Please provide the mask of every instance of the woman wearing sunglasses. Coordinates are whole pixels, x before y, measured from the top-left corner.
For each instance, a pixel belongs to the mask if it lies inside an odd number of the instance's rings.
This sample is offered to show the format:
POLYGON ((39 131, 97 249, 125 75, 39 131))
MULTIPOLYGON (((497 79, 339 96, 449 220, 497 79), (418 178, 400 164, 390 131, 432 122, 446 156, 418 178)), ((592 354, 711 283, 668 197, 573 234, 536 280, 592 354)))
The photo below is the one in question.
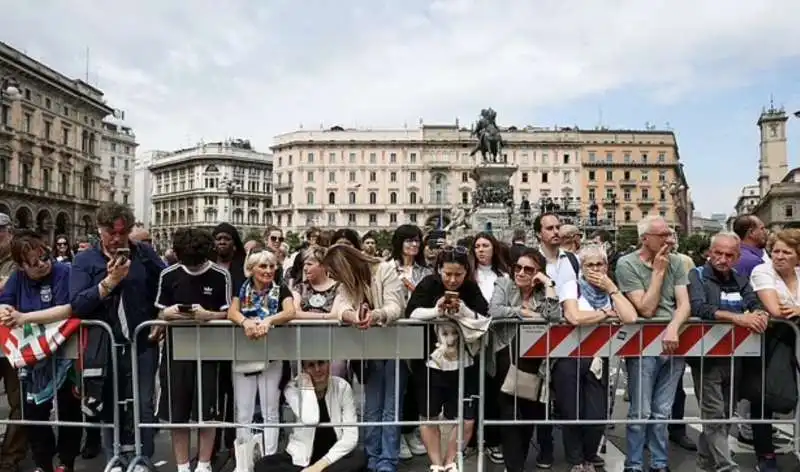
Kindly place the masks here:
MULTIPOLYGON (((435 266, 435 273, 423 279, 412 293, 406 311, 409 318, 420 320, 450 320, 429 325, 425 341, 427 360, 419 359, 410 361, 422 421, 436 420, 442 412, 445 418, 452 420, 458 417, 459 404, 464 402, 463 418, 464 422, 463 441, 468 442, 474 431, 475 407, 466 400, 478 394, 479 376, 479 364, 476 358, 480 350, 480 337, 486 332, 490 320, 486 317, 488 306, 472 273, 468 248, 461 246, 442 248, 435 266), (459 370, 462 365, 464 374, 464 397, 459 393, 459 370), (465 353, 460 350, 460 337, 464 337, 465 353)), ((458 472, 456 460, 458 454, 457 439, 457 428, 453 428, 445 452, 441 450, 441 433, 438 425, 420 426, 421 438, 426 448, 433 472, 458 472)))
MULTIPOLYGON (((548 321, 560 320, 561 311, 553 283, 545 273, 546 261, 543 255, 536 249, 526 247, 518 250, 518 255, 512 266, 512 278, 502 277, 496 280, 489 308, 489 314, 493 320, 510 320, 514 319, 548 321)), ((502 386, 498 401, 501 419, 531 421, 545 418, 545 404, 539 401, 539 394, 527 395, 521 393, 518 383, 524 382, 521 375, 514 376, 513 372, 520 371, 538 376, 540 384, 543 376, 539 375, 542 359, 521 359, 517 342, 518 324, 500 322, 492 326, 496 366, 489 365, 488 369, 503 386, 512 386, 511 390, 502 386), (510 377, 511 364, 515 367, 510 377)), ((503 462, 508 472, 522 472, 527 459, 529 444, 534 432, 534 425, 518 425, 499 428, 504 453, 503 462)), ((540 429, 539 454, 543 464, 552 454, 551 434, 542 434, 540 429)))
MULTIPOLYGON (((565 287, 562 303, 564 321, 573 325, 594 325, 607 321, 627 324, 637 322, 637 310, 620 291, 608 275, 608 259, 604 247, 597 245, 587 245, 579 251, 580 272, 576 281, 568 282, 578 287, 565 287)), ((553 394, 558 418, 566 420, 602 420, 606 418, 606 404, 607 392, 601 380, 603 376, 603 361, 599 358, 560 358, 551 365, 553 394)), ((604 425, 563 425, 562 433, 566 459, 573 471, 594 472, 595 467, 604 464, 596 454, 604 431, 604 425)))

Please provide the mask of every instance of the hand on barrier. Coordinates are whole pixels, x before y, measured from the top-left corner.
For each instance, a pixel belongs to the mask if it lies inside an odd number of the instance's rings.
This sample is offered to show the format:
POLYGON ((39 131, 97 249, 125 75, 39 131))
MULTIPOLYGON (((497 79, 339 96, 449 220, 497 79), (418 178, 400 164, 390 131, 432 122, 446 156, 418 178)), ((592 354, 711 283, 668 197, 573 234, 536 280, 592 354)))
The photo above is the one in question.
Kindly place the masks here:
POLYGON ((781 303, 780 306, 780 312, 783 317, 787 319, 791 319, 800 316, 800 306, 794 306, 788 305, 781 303))
POLYGON ((747 328, 756 333, 763 333, 766 329, 768 325, 769 319, 768 315, 764 312, 759 310, 755 312, 747 312, 739 316, 734 317, 733 320, 734 324, 747 328))
POLYGON ((153 325, 155 326, 151 326, 150 332, 148 336, 148 340, 154 343, 159 343, 165 339, 166 330, 166 326, 153 325))
POLYGON ((193 305, 192 313, 193 317, 196 321, 205 322, 213 320, 217 318, 217 314, 213 312, 209 311, 205 309, 199 304, 193 305))
POLYGON ((182 312, 179 303, 166 308, 162 310, 159 316, 162 319, 169 321, 192 320, 195 315, 191 312, 182 312))
POLYGON ((616 310, 611 307, 612 306, 608 306, 601 309, 601 311, 605 314, 608 319, 615 320, 619 320, 619 315, 616 310))
POLYGON ((363 304, 360 309, 360 313, 353 310, 349 310, 344 312, 342 316, 342 321, 352 325, 360 329, 367 329, 372 325, 373 319, 372 312, 367 304, 363 304))
POLYGON ((271 322, 266 319, 257 322, 256 332, 257 338, 260 338, 266 336, 271 328, 271 322))
POLYGON ((25 315, 21 313, 10 307, 10 309, 0 311, 0 323, 9 328, 14 328, 25 324, 25 315))
POLYGON ((671 323, 666 327, 662 341, 662 345, 664 354, 672 354, 678 348, 679 344, 679 327, 671 323))

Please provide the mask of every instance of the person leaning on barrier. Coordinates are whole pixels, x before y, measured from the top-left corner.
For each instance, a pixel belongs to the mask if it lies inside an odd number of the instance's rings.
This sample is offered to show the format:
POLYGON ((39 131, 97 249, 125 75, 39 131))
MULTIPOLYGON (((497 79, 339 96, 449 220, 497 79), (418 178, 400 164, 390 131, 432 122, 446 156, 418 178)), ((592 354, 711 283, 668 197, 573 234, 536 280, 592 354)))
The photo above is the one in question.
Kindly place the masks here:
MULTIPOLYGON (((249 339, 256 340, 267 336, 272 327, 284 324, 296 318, 292 292, 283 284, 276 281, 278 267, 275 255, 267 249, 249 254, 245 262, 245 274, 248 278, 241 286, 238 296, 233 298, 228 314, 228 319, 242 328, 249 339)), ((252 424, 257 393, 263 419, 269 424, 278 424, 280 420, 280 384, 283 372, 283 362, 274 360, 267 362, 260 361, 252 362, 236 361, 233 365, 233 378, 235 402, 236 422, 241 425, 252 424)), ((264 454, 269 455, 276 453, 279 437, 279 429, 275 427, 264 428, 264 454)), ((239 427, 237 431, 237 442, 242 443, 249 441, 253 435, 250 427, 239 427)))
MULTIPOLYGON (((464 401, 463 416, 464 423, 463 440, 467 444, 474 430, 476 409, 473 402, 466 402, 479 393, 480 366, 477 357, 481 350, 481 339, 488 329, 490 319, 486 317, 488 305, 473 277, 468 249, 462 246, 444 247, 439 255, 434 274, 427 277, 420 282, 413 293, 405 310, 409 318, 429 321, 440 320, 426 327, 424 340, 426 359, 415 359, 411 361, 411 368, 417 387, 417 398, 422 420, 429 421, 443 414, 446 419, 458 419, 459 405, 464 401), (459 388, 461 367, 463 367, 463 395, 459 388), (462 337, 465 348, 461 353, 460 341, 462 337)), ((452 429, 444 454, 441 450, 441 431, 438 425, 425 425, 420 427, 421 436, 429 457, 431 472, 458 472, 456 461, 458 455, 457 428, 452 429)))
MULTIPOLYGON (((800 243, 800 229, 786 229, 775 234, 771 252, 771 263, 763 263, 752 269, 750 280, 752 286, 764 307, 772 318, 797 321, 800 316, 800 243)), ((775 456, 776 439, 771 432, 771 426, 767 424, 752 424, 753 438, 753 446, 757 455, 768 461, 775 456)), ((750 401, 750 418, 771 418, 774 410, 773 406, 766 401, 766 396, 760 392, 760 382, 758 388, 752 390, 742 389, 742 396, 750 401)), ((777 343, 793 347, 796 342, 794 331, 784 324, 775 324, 766 330, 764 348, 777 347, 777 343)), ((765 360, 768 365, 774 354, 770 357, 764 358, 743 359, 743 365, 747 375, 760 379, 768 372, 763 368, 765 360)), ((790 382, 792 368, 787 365, 785 378, 790 382)), ((748 383, 749 388, 755 386, 748 383)))
MULTIPOLYGON (((402 316, 405 305, 403 286, 393 262, 384 261, 367 255, 350 245, 336 244, 328 248, 322 262, 331 276, 340 283, 331 311, 332 318, 360 329, 367 329, 373 326, 383 326, 394 322, 402 316)), ((365 402, 364 409, 364 421, 377 423, 398 421, 402 416, 402 400, 396 396, 403 394, 407 371, 404 364, 397 359, 350 362, 364 389, 365 402), (394 411, 397 402, 400 411, 394 411), (399 377, 399 385, 394 381, 399 377)), ((396 472, 398 464, 401 430, 398 425, 364 427, 364 442, 369 468, 378 472, 396 472)))
MULTIPOLYGON (((202 322, 224 319, 231 302, 232 279, 229 272, 208 259, 212 252, 214 241, 208 230, 193 228, 179 228, 173 235, 173 247, 179 263, 161 271, 155 305, 159 310, 159 318, 168 321, 186 321, 191 320, 202 322)), ((186 424, 192 421, 218 421, 218 379, 220 366, 218 362, 203 361, 199 364, 193 360, 173 360, 172 352, 173 342, 164 343, 160 376, 161 392, 158 411, 159 418, 168 423, 186 424)), ((173 451, 178 472, 190 472, 190 428, 178 428, 171 431, 173 451)), ((210 472, 216 432, 214 427, 205 427, 198 430, 198 460, 196 472, 210 472)))
MULTIPOLYGON (((767 327, 768 317, 747 278, 735 272, 734 267, 739 258, 739 237, 734 233, 722 232, 711 238, 708 262, 689 272, 689 285, 692 315, 706 320, 721 321, 744 327, 761 334, 767 327)), ((701 416, 703 420, 727 420, 731 402, 730 394, 733 377, 730 358, 708 358, 702 359, 693 358, 686 361, 691 365, 696 397, 699 399, 701 416)), ((728 442, 729 425, 721 423, 703 425, 698 441, 698 469, 703 470, 739 471, 737 464, 733 461, 728 442)), ((771 471, 769 462, 761 465, 763 471, 771 471)), ((771 435, 770 426, 766 424, 766 435, 771 435)))
MULTIPOLYGON (((489 306, 489 316, 494 320, 518 319, 523 320, 556 321, 561 319, 561 311, 554 285, 544 271, 546 263, 543 255, 534 248, 518 247, 511 269, 513 278, 499 277, 494 281, 495 286, 489 306)), ((541 383, 544 376, 539 375, 543 364, 541 359, 521 359, 517 339, 518 325, 514 323, 497 323, 492 326, 493 340, 490 352, 497 354, 487 359, 487 368, 501 383, 498 401, 501 420, 544 420, 546 413, 546 405, 540 401, 542 387, 524 386, 537 391, 536 398, 520 396, 518 382, 524 381, 522 375, 512 375, 518 371, 536 375, 541 383), (490 364, 490 359, 496 359, 496 367, 490 364)), ((500 430, 503 453, 503 461, 507 472, 523 472, 535 427, 531 424, 502 426, 500 430)), ((552 442, 540 437, 539 449, 552 447, 552 442)))
POLYGON ((296 419, 303 426, 294 428, 290 433, 285 452, 264 457, 255 464, 254 472, 361 472, 366 469, 367 462, 364 453, 356 448, 358 441, 358 427, 352 425, 358 421, 354 396, 351 386, 347 381, 330 373, 330 363, 326 360, 315 361, 307 360, 302 362, 302 372, 285 387, 284 392, 285 399, 296 419))
MULTIPOLYGON (((573 326, 589 326, 608 321, 629 324, 636 322, 638 315, 633 305, 620 291, 608 275, 608 258, 603 246, 592 244, 581 248, 577 254, 580 264, 578 281, 570 282, 562 290, 563 319, 573 326)), ((607 415, 606 389, 603 383, 603 363, 601 358, 571 357, 555 360, 551 367, 553 395, 558 417, 565 420, 605 420, 607 415)), ((604 466, 604 461, 596 454, 605 428, 602 424, 589 425, 562 425, 562 433, 566 459, 573 471, 594 472, 596 466, 604 466)))
MULTIPOLYGON (((0 295, 0 323, 10 328, 52 323, 68 319, 72 313, 69 301, 69 265, 54 262, 42 238, 33 232, 24 231, 16 235, 12 243, 11 254, 19 269, 12 273, 0 295)), ((76 395, 78 386, 72 360, 53 357, 40 359, 34 366, 21 369, 20 376, 26 403, 23 409, 22 420, 46 422, 50 420, 54 401, 60 422, 81 422, 80 401, 76 395)), ((43 472, 53 472, 53 461, 57 450, 60 464, 59 472, 72 472, 76 458, 80 452, 82 427, 59 426, 57 442, 52 427, 45 425, 25 426, 35 466, 43 472)))
POLYGON ((627 417, 631 420, 654 420, 648 424, 629 424, 626 428, 627 455, 624 472, 637 472, 643 469, 645 443, 650 453, 650 467, 653 472, 663 472, 668 470, 668 424, 657 422, 670 417, 677 386, 685 370, 685 359, 671 355, 678 347, 680 329, 690 316, 690 301, 687 288, 688 280, 685 268, 680 258, 671 253, 675 235, 661 216, 649 216, 637 223, 637 231, 641 241, 641 248, 624 256, 617 262, 616 277, 619 288, 635 307, 639 317, 661 321, 666 324, 662 341, 663 355, 632 357, 626 359, 630 405, 627 417))

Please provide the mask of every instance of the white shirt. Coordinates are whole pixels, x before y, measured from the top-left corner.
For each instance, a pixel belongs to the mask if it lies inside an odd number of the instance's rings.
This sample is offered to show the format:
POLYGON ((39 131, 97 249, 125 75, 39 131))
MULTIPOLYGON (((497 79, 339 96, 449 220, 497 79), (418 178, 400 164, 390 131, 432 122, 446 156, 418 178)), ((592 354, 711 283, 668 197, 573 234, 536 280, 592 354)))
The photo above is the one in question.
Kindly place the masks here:
MULTIPOLYGON (((751 274, 750 282, 755 292, 771 289, 776 291, 781 304, 792 306, 800 306, 800 283, 796 293, 791 293, 788 287, 783 280, 777 273, 771 263, 764 263, 754 268, 751 274)), ((800 279, 800 268, 794 268, 799 281, 800 279)))
POLYGON ((578 276, 567 254, 563 249, 559 249, 558 257, 556 262, 551 262, 548 260, 545 270, 548 277, 554 282, 557 295, 560 302, 567 300, 578 300, 578 286, 577 282, 578 276))
POLYGON ((487 302, 491 301, 495 282, 499 276, 492 270, 491 266, 479 265, 478 267, 476 276, 479 287, 484 298, 487 302))

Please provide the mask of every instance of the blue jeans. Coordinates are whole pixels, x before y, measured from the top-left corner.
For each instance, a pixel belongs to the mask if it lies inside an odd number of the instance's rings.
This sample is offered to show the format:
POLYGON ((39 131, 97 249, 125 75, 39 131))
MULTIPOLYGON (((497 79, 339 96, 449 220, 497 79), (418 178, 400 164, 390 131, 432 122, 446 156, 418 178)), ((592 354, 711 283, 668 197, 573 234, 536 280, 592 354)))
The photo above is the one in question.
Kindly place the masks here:
MULTIPOLYGON (((670 419, 677 386, 684 373, 685 367, 685 358, 661 356, 657 357, 626 358, 630 403, 628 419, 635 420, 665 420, 670 419)), ((646 442, 650 453, 650 469, 659 469, 668 467, 668 425, 664 423, 655 424, 633 424, 626 427, 627 456, 624 467, 639 471, 643 470, 644 447, 646 442)))
MULTIPOLYGON (((138 389, 140 413, 140 422, 145 423, 155 423, 155 381, 158 365, 158 349, 154 344, 137 355, 138 367, 138 389)), ((141 428, 142 455, 147 458, 152 458, 154 451, 154 428, 141 428)), ((113 456, 113 430, 104 427, 102 439, 105 457, 109 461, 113 456)), ((126 379, 130 384, 131 364, 129 355, 120 355, 118 359, 119 365, 119 378, 126 379)), ((127 413, 122 413, 121 421, 133 422, 133 411, 130 407, 127 413)), ((108 384, 106 390, 106 399, 104 403, 108 406, 112 405, 111 396, 111 385, 108 384)), ((126 398, 126 392, 124 386, 120 390, 120 400, 126 398)), ((124 448, 126 440, 121 433, 121 438, 124 448)), ((132 458, 134 454, 122 453, 132 458)), ((123 426, 122 431, 129 429, 123 426)), ((116 374, 109 378, 117 378, 116 374)))
MULTIPOLYGON (((366 380, 364 387, 365 402, 363 417, 365 422, 391 422, 402 421, 403 394, 408 374, 407 368, 403 361, 391 360, 371 360, 366 362, 366 380), (399 385, 396 381, 396 368, 399 368, 399 385)), ((368 460, 368 469, 379 472, 397 472, 401 430, 400 426, 372 426, 364 428, 364 445, 368 460)))

